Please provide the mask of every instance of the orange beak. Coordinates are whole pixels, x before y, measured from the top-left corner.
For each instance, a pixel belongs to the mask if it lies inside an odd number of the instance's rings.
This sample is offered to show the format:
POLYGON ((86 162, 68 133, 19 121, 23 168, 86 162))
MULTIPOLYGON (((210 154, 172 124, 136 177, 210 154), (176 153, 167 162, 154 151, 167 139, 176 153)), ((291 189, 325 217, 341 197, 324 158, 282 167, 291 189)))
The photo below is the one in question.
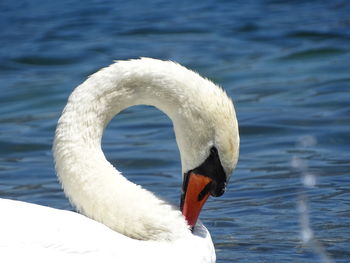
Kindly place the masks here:
POLYGON ((186 176, 188 177, 184 183, 183 192, 181 199, 181 210, 191 229, 195 226, 197 220, 201 210, 204 204, 208 198, 210 193, 210 187, 213 179, 202 175, 191 172, 186 176))

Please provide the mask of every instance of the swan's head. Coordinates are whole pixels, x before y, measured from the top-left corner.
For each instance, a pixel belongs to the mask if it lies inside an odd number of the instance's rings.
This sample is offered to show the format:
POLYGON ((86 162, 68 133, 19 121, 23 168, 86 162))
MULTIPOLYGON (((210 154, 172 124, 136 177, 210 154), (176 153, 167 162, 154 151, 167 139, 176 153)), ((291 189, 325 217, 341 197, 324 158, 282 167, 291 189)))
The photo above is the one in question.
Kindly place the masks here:
POLYGON ((181 201, 181 210, 191 228, 195 225, 201 209, 207 199, 210 195, 215 197, 220 196, 224 193, 231 174, 237 163, 239 152, 239 138, 238 125, 233 104, 231 100, 222 89, 207 80, 202 79, 198 84, 206 87, 201 86, 201 91, 193 96, 194 100, 184 102, 181 114, 186 116, 183 120, 180 125, 175 125, 175 132, 181 155, 183 175, 183 183, 181 201))

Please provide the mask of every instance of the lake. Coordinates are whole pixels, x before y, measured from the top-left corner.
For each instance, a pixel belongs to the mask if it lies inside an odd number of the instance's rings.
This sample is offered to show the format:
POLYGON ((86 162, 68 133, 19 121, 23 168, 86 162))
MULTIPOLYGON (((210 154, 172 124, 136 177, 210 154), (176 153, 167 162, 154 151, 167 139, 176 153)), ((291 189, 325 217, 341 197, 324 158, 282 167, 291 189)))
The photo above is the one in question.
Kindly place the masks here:
MULTIPOLYGON (((240 127, 241 144, 240 158, 226 193, 221 198, 210 198, 201 214, 201 218, 209 229, 216 247, 218 263, 235 262, 350 262, 350 256, 350 116, 350 2, 345 0, 325 1, 281 1, 277 0, 221 1, 204 0, 199 3, 188 1, 82 1, 66 0, 59 1, 27 0, 13 1, 5 0, 0 3, 0 80, 0 197, 21 200, 63 209, 72 209, 62 191, 55 174, 51 150, 56 123, 71 91, 93 73, 117 60, 146 57, 175 61, 207 77, 224 88, 234 101, 240 127)), ((175 204, 179 204, 181 181, 181 166, 170 119, 152 107, 138 106, 126 110, 112 120, 103 138, 103 148, 108 159, 132 181, 141 185, 175 204)))

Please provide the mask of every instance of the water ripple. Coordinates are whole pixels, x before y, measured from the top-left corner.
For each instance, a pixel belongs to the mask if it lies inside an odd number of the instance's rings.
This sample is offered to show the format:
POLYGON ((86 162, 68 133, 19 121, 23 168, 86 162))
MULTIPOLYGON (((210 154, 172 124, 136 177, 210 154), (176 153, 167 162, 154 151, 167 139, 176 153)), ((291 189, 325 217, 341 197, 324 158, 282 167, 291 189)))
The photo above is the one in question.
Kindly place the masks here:
MULTIPOLYGON (((234 100, 240 125, 241 143, 240 159, 225 195, 219 198, 210 198, 200 216, 210 230, 217 249, 218 262, 322 262, 322 257, 310 246, 303 244, 303 228, 298 207, 300 192, 305 194, 308 208, 309 226, 315 239, 336 262, 344 263, 349 261, 348 247, 350 214, 349 209, 350 192, 348 176, 350 168, 349 161, 350 68, 349 1, 283 1, 269 0, 247 1, 205 1, 199 2, 154 0, 138 6, 132 1, 114 1, 108 2, 88 1, 81 5, 66 0, 58 1, 1 1, 0 32, 1 85, 0 108, 0 196, 72 210, 56 178, 51 153, 51 147, 57 120, 70 92, 89 75, 116 60, 144 56, 174 60, 199 72, 221 85, 234 100), (314 176, 313 187, 303 185, 308 174, 314 176)), ((109 124, 103 139, 103 147, 107 158, 131 180, 155 192, 173 203, 178 205, 181 188, 181 163, 170 120, 165 115, 150 107, 141 106, 125 110, 109 124)))

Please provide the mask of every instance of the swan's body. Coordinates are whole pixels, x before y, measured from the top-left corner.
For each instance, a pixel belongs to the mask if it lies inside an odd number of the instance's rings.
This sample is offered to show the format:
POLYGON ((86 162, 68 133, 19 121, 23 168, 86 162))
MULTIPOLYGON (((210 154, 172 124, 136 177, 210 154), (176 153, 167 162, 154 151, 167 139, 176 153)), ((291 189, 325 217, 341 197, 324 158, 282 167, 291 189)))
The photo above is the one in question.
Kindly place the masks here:
POLYGON ((75 213, 9 200, 1 200, 0 209, 6 212, 6 216, 0 219, 0 254, 9 256, 13 255, 25 259, 31 256, 41 259, 66 259, 73 258, 91 260, 103 258, 104 262, 215 262, 215 253, 209 233, 204 226, 196 222, 200 209, 209 194, 216 196, 223 194, 226 183, 237 162, 239 144, 238 127, 232 102, 222 90, 209 81, 175 63, 149 59, 141 59, 116 63, 93 75, 72 93, 58 123, 54 145, 54 155, 57 173, 66 194, 78 210, 91 219, 75 213), (167 114, 173 122, 177 142, 180 150, 184 179, 182 208, 186 221, 181 212, 158 198, 150 192, 127 180, 106 160, 101 148, 101 140, 104 129, 110 120, 123 109, 138 104, 153 105, 167 114), (203 184, 196 193, 192 191, 197 186, 197 179, 203 184), (188 225, 196 225, 192 234, 188 225), (191 205, 197 202, 195 210, 191 205), (24 253, 11 253, 20 250, 24 253))
POLYGON ((0 222, 0 254, 1 262, 11 263, 34 262, 51 262, 55 263, 70 262, 101 262, 105 263, 120 262, 140 262, 155 263, 170 262, 174 263, 181 262, 215 262, 215 253, 210 235, 206 228, 199 223, 196 227, 195 232, 173 242, 144 241, 132 239, 112 230, 104 225, 75 212, 55 209, 13 200, 0 199, 0 206, 2 210, 0 222))

